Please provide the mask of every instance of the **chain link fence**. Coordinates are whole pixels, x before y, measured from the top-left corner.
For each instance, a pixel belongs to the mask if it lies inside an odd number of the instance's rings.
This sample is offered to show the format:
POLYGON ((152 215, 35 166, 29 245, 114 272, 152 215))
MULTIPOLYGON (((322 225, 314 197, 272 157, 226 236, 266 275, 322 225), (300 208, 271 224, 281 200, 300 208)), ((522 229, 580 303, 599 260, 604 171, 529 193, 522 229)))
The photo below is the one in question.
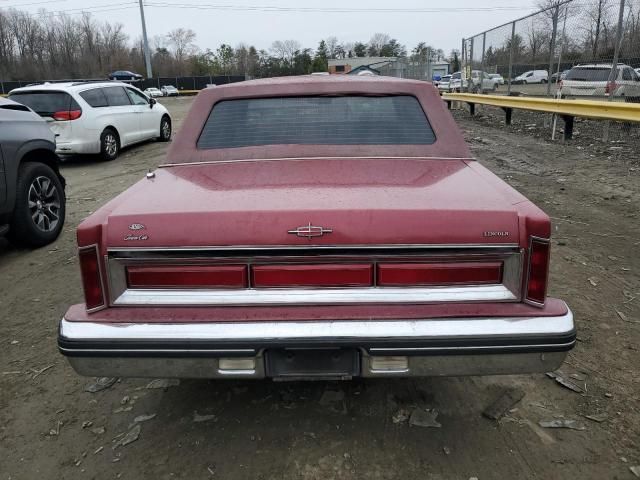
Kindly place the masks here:
MULTIPOLYGON (((640 0, 546 0, 547 7, 535 13, 462 40, 462 81, 457 85, 460 91, 486 93, 633 102, 640 102, 640 0)), ((596 138, 609 140, 610 126, 616 126, 611 132, 640 139, 640 128, 622 123, 598 122, 581 122, 585 124, 598 123, 596 138)), ((539 114, 531 114, 527 118, 534 124, 539 114)), ((548 120, 544 115, 541 120, 548 124, 548 120)))
POLYGON ((382 75, 410 79, 427 81, 431 81, 436 78, 449 74, 449 62, 443 60, 439 61, 427 57, 418 59, 408 58, 401 58, 395 59, 378 66, 373 67, 382 75))

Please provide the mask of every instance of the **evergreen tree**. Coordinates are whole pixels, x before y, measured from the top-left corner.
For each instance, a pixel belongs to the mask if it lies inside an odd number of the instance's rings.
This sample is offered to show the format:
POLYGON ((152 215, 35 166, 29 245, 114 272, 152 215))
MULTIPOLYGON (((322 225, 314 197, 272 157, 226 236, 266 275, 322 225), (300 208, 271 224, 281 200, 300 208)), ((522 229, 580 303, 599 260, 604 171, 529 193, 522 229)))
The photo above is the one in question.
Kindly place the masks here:
POLYGON ((324 72, 328 71, 328 52, 325 40, 321 40, 314 56, 311 67, 313 72, 324 72))
POLYGON ((367 54, 367 45, 360 42, 356 42, 354 45, 353 49, 353 53, 354 53, 356 57, 365 57, 367 54))

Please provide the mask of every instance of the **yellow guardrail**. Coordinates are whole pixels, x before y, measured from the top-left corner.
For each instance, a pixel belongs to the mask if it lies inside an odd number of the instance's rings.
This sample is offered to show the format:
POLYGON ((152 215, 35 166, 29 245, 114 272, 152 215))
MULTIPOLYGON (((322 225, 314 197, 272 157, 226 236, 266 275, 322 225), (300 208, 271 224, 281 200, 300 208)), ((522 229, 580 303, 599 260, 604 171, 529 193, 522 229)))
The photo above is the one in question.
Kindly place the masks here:
POLYGON ((491 105, 496 107, 522 109, 579 117, 625 121, 640 121, 640 103, 615 102, 588 100, 556 99, 531 97, 517 97, 494 95, 487 95, 460 93, 444 93, 442 98, 446 101, 460 101, 470 103, 491 105))
POLYGON ((608 101, 540 98, 536 97, 523 97, 461 93, 443 93, 442 98, 451 108, 451 102, 458 101, 469 104, 471 114, 475 114, 475 105, 480 104, 493 106, 501 108, 505 111, 507 126, 511 123, 512 109, 519 109, 556 114, 562 117, 565 122, 565 139, 570 139, 573 131, 573 118, 577 117, 630 122, 640 122, 640 103, 608 101))

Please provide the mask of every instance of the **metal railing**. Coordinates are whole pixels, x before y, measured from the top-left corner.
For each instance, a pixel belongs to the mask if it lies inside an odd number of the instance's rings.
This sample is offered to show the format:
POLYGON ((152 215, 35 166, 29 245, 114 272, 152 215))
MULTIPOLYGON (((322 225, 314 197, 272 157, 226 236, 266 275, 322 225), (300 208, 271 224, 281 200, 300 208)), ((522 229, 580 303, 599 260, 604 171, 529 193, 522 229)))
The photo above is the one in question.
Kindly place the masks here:
POLYGON ((520 109, 547 113, 560 116, 565 122, 564 139, 571 139, 573 134, 573 121, 575 117, 626 122, 640 122, 640 104, 621 102, 612 102, 588 100, 571 100, 535 97, 521 97, 459 93, 444 93, 443 97, 450 109, 452 101, 459 101, 468 103, 471 115, 475 114, 475 105, 480 104, 498 107, 505 111, 505 123, 510 126, 512 119, 512 109, 520 109))

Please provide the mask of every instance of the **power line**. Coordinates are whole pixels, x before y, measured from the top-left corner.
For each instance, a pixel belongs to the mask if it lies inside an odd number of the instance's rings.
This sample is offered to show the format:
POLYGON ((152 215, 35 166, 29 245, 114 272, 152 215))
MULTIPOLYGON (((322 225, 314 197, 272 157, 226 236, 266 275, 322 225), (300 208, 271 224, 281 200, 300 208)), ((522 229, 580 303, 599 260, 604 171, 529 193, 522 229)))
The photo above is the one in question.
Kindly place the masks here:
MULTIPOLYGON (((136 3, 131 1, 128 2, 111 4, 96 5, 87 7, 85 7, 52 11, 44 10, 34 13, 20 11, 21 14, 33 17, 39 17, 43 16, 48 17, 53 17, 69 15, 75 15, 87 13, 99 13, 124 10, 134 8, 136 8, 136 3)), ((1 6, 0 10, 12 7, 1 6)))
MULTIPOLYGON (((0 8, 8 9, 9 8, 20 8, 24 7, 29 6, 44 4, 49 4, 52 2, 49 0, 45 1, 41 1, 28 3, 11 5, 4 5, 0 6, 0 8)), ((68 0, 58 0, 58 2, 66 1, 68 0)), ((1 1, 11 1, 9 0, 0 0, 1 1)))
POLYGON ((380 8, 370 7, 366 8, 344 7, 291 7, 260 5, 245 5, 211 4, 181 3, 151 1, 144 4, 150 7, 213 10, 242 11, 279 12, 312 13, 456 13, 510 11, 530 10, 534 7, 495 6, 483 7, 441 7, 419 8, 380 8))

